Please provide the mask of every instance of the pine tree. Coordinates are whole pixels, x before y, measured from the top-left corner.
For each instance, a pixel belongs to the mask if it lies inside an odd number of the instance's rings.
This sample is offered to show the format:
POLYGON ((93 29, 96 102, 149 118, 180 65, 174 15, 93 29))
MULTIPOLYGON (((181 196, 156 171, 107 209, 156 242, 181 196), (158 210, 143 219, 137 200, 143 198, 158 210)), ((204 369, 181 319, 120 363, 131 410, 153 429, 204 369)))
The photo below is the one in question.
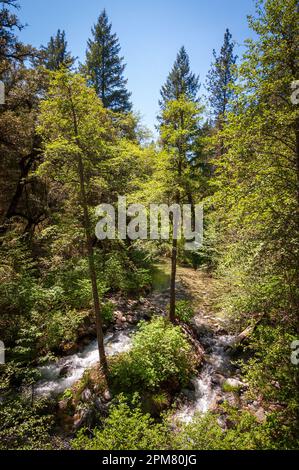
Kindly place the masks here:
POLYGON ((214 62, 211 69, 208 74, 207 83, 207 88, 209 92, 209 99, 213 115, 217 122, 222 121, 224 118, 226 113, 229 109, 229 104, 233 97, 233 91, 229 86, 234 83, 235 79, 233 68, 238 57, 234 55, 234 43, 232 40, 232 36, 228 28, 226 30, 224 37, 224 42, 218 57, 215 50, 213 50, 214 62))
POLYGON ((24 28, 15 14, 11 12, 11 8, 17 9, 19 8, 18 3, 14 0, 1 0, 0 3, 0 76, 5 72, 6 72, 12 62, 23 63, 28 57, 33 55, 33 50, 30 46, 26 46, 17 39, 16 31, 20 31, 24 28))
POLYGON ((196 97, 200 87, 199 82, 199 78, 193 73, 190 70, 189 57, 183 45, 178 53, 176 60, 164 86, 162 86, 161 93, 161 99, 159 103, 162 110, 165 109, 167 102, 174 100, 178 100, 182 95, 187 99, 193 101, 197 101, 196 97))
POLYGON ((56 36, 52 36, 46 47, 42 47, 42 62, 48 70, 56 71, 62 66, 67 68, 71 68, 75 61, 75 59, 67 49, 68 45, 65 35, 65 31, 62 31, 59 29, 56 34, 56 36))
POLYGON ((101 99, 105 108, 109 108, 117 112, 129 112, 132 107, 130 100, 130 94, 126 88, 127 80, 122 76, 126 66, 123 62, 123 57, 120 56, 120 49, 119 40, 116 34, 112 32, 112 25, 109 20, 105 10, 103 10, 96 25, 92 29, 93 38, 88 40, 88 48, 86 52, 86 62, 82 69, 85 74, 89 76, 89 84, 94 87, 98 95, 101 99))

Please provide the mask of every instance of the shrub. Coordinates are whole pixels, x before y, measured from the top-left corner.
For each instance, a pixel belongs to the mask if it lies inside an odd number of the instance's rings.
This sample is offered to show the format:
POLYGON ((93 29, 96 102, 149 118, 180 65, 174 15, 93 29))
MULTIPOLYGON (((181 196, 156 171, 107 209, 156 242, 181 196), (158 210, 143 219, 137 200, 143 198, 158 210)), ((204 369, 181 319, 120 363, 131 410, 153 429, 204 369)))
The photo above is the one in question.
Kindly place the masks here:
POLYGON ((84 323, 84 319, 89 316, 89 311, 81 311, 72 310, 68 311, 60 311, 50 314, 47 323, 45 343, 49 349, 55 349, 61 345, 62 341, 75 342, 77 338, 78 329, 80 325, 84 323))
POLYGON ((90 439, 86 434, 84 430, 80 431, 72 443, 72 447, 77 450, 155 450, 167 448, 168 427, 164 424, 155 423, 149 414, 143 414, 137 399, 136 395, 131 405, 122 395, 118 397, 118 403, 111 406, 109 416, 105 421, 103 429, 93 429, 93 435, 90 439))
POLYGON ((108 302, 102 304, 102 310, 101 310, 103 321, 106 323, 111 323, 113 319, 114 308, 115 308, 113 303, 108 301, 108 302))
POLYGON ((185 384, 188 380, 193 370, 194 363, 191 351, 191 347, 178 326, 174 326, 167 320, 161 317, 156 317, 149 323, 141 322, 139 331, 135 334, 131 351, 122 355, 111 364, 111 377, 114 384, 124 390, 132 390, 146 387, 151 390, 157 390, 161 385, 176 386, 185 384))
POLYGON ((53 426, 54 422, 53 416, 47 411, 47 403, 43 400, 36 401, 33 405, 22 399, 16 398, 0 406, 0 450, 10 450, 17 449, 22 450, 47 449, 51 449, 49 432, 53 426))
POLYGON ((185 300, 181 300, 176 302, 176 315, 179 319, 181 321, 185 323, 189 323, 191 319, 192 319, 194 315, 194 311, 192 306, 190 302, 185 300))
POLYGON ((203 415, 197 415, 191 423, 181 425, 179 432, 173 435, 172 449, 181 450, 243 450, 266 449, 275 448, 271 436, 271 422, 258 423, 255 417, 248 412, 224 406, 224 411, 226 414, 226 421, 230 423, 229 429, 223 430, 220 424, 220 416, 210 413, 203 415))

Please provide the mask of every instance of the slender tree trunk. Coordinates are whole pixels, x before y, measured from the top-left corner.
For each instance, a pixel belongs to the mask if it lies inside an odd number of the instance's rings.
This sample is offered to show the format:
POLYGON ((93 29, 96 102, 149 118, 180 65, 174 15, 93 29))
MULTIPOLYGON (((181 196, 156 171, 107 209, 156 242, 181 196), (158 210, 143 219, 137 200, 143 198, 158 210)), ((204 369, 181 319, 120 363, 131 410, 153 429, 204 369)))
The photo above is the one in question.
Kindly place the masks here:
MULTIPOLYGON (((174 235, 177 230, 174 227, 174 223, 172 223, 173 229, 172 253, 171 260, 171 270, 170 293, 170 299, 169 316, 169 320, 173 323, 175 323, 176 315, 176 282, 177 262, 178 246, 178 242, 174 235)), ((179 184, 182 174, 182 151, 179 147, 179 153, 178 172, 179 184)), ((176 195, 176 204, 180 205, 181 197, 180 191, 178 188, 176 195)), ((183 118, 180 119, 183 121, 183 118)))
POLYGON ((173 323, 175 322, 176 312, 175 313, 176 307, 176 285, 175 287, 176 282, 177 260, 177 244, 178 246, 177 240, 173 238, 172 247, 171 268, 171 274, 170 295, 170 305, 169 316, 169 320, 173 323))
POLYGON ((94 307, 94 311, 96 320, 97 338, 99 352, 100 362, 102 368, 104 373, 107 374, 108 367, 107 362, 104 345, 104 338, 102 324, 102 320, 100 304, 98 291, 96 274, 94 258, 94 253, 91 234, 90 227, 90 220, 88 210, 85 187, 84 172, 84 167, 81 155, 78 155, 78 167, 80 179, 80 185, 82 205, 84 214, 84 225, 86 237, 90 277, 92 285, 92 291, 94 307))
MULTIPOLYGON (((104 345, 103 325, 98 291, 94 257, 93 242, 91 234, 91 227, 86 194, 85 183, 84 164, 80 152, 77 157, 78 161, 78 171, 80 182, 81 204, 83 209, 84 219, 84 225, 86 240, 90 276, 92 287, 92 291, 94 311, 96 322, 97 338, 100 362, 103 371, 106 377, 108 370, 107 362, 104 345)), ((79 149, 80 147, 77 119, 76 113, 74 108, 70 90, 70 97, 72 105, 73 120, 76 139, 79 149)))

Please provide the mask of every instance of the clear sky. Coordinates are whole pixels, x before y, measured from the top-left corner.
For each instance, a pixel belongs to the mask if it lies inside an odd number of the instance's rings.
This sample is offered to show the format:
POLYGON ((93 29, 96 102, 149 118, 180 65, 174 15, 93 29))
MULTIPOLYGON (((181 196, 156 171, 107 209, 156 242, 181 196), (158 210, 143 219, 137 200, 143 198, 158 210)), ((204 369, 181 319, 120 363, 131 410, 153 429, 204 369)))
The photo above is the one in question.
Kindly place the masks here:
POLYGON ((141 113, 144 123, 153 131, 158 110, 159 91, 172 66, 179 48, 184 44, 190 57, 192 70, 199 75, 203 84, 212 60, 212 52, 214 48, 218 51, 221 46, 225 29, 229 28, 237 44, 236 52, 241 55, 245 38, 253 36, 247 25, 247 14, 254 13, 254 0, 52 0, 19 0, 21 7, 19 14, 20 18, 27 26, 20 35, 23 41, 30 43, 37 47, 48 42, 50 36, 56 33, 58 28, 65 30, 71 52, 82 61, 84 60, 87 39, 90 35, 91 26, 95 23, 102 9, 106 7, 107 13, 120 40, 123 55, 127 64, 126 75, 135 110, 141 113))

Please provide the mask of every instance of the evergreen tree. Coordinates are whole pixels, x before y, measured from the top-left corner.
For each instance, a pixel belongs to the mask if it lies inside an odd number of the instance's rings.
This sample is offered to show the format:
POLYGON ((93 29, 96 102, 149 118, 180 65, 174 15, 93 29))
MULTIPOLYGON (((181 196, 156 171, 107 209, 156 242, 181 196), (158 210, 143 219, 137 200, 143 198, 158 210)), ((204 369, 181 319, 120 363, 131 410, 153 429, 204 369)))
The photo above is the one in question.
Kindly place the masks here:
POLYGON ((14 0, 2 0, 0 3, 0 76, 10 67, 11 62, 16 62, 21 63, 33 53, 33 49, 32 48, 21 43, 16 36, 16 31, 20 31, 24 28, 16 15, 9 10, 12 8, 18 9, 18 3, 14 0))
POLYGON ((208 74, 207 84, 207 88, 209 92, 209 99, 213 114, 217 122, 222 120, 229 109, 229 104, 233 96, 233 91, 229 86, 234 83, 235 79, 233 71, 233 66, 235 65, 237 58, 234 54, 234 43, 232 40, 232 36, 228 28, 226 31, 224 37, 224 42, 218 57, 215 50, 213 50, 214 62, 211 69, 208 74))
POLYGON ((94 87, 104 106, 117 112, 129 112, 132 107, 130 100, 130 94, 126 88, 127 81, 123 75, 125 68, 123 61, 123 57, 120 56, 120 47, 118 38, 116 34, 112 32, 112 25, 109 20, 105 10, 103 10, 96 25, 92 29, 93 38, 88 40, 88 48, 86 52, 86 62, 82 69, 84 73, 89 76, 89 84, 94 87))
POLYGON ((75 61, 75 59, 67 49, 68 45, 65 36, 65 31, 60 31, 60 29, 56 32, 56 36, 52 36, 46 47, 42 47, 42 61, 45 66, 48 70, 54 71, 58 70, 62 66, 68 68, 72 67, 75 61))
POLYGON ((161 99, 159 103, 162 110, 165 109, 167 102, 179 99, 182 95, 187 99, 193 101, 197 101, 196 98, 200 87, 199 83, 199 79, 195 74, 190 71, 190 64, 188 55, 183 45, 178 53, 176 60, 164 86, 162 86, 161 93, 161 99))

